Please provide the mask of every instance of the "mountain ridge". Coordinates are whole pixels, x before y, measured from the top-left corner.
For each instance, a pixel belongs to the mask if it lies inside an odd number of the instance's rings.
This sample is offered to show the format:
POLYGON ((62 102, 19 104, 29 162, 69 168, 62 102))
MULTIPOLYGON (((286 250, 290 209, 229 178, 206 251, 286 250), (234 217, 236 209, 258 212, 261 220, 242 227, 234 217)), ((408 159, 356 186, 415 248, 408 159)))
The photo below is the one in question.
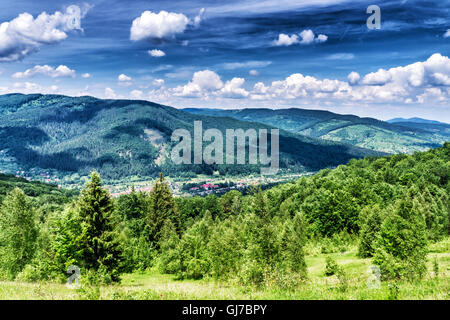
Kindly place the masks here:
MULTIPOLYGON (((264 124, 238 120, 231 117, 215 117, 204 115, 196 115, 174 108, 143 100, 124 100, 100 99, 87 96, 81 97, 71 97, 59 95, 32 95, 10 94, 5 96, 0 96, 0 171, 11 173, 24 171, 33 177, 43 175, 53 177, 66 182, 71 181, 80 182, 80 177, 85 176, 93 169, 98 170, 106 180, 117 180, 133 177, 155 177, 162 171, 165 175, 193 177, 199 174, 212 174, 216 171, 223 175, 246 174, 259 171, 257 165, 186 165, 182 168, 171 163, 169 156, 174 143, 170 140, 172 132, 180 127, 192 133, 194 120, 202 120, 204 129, 215 128, 221 130, 242 128, 269 129, 274 127, 264 124)), ((280 129, 280 149, 281 169, 301 172, 306 171, 315 171, 345 163, 350 159, 383 154, 350 145, 299 135, 280 129)))
POLYGON ((229 116, 244 121, 250 120, 274 126, 298 134, 327 140, 336 141, 387 153, 408 153, 416 151, 422 151, 440 146, 450 138, 450 125, 438 124, 390 123, 378 119, 353 115, 343 115, 324 110, 318 110, 294 108, 279 109, 253 108, 229 110, 219 110, 187 108, 182 110, 195 114, 229 116))

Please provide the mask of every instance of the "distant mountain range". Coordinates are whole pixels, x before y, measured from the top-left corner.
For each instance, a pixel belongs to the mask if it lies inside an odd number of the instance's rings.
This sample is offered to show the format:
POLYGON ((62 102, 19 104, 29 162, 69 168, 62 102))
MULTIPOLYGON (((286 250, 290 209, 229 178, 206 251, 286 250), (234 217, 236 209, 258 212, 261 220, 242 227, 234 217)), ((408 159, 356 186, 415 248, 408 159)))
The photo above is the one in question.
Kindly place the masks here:
POLYGON ((243 121, 253 121, 280 128, 296 134, 332 141, 340 142, 372 150, 389 153, 408 153, 416 151, 421 151, 440 146, 446 141, 450 140, 450 125, 442 123, 415 118, 405 120, 393 119, 387 122, 371 118, 363 118, 353 115, 343 115, 321 110, 310 110, 294 108, 290 109, 247 109, 235 110, 201 109, 188 108, 183 110, 194 114, 229 117, 243 121))
POLYGON ((407 118, 409 119, 403 118, 394 118, 386 121, 386 122, 391 123, 403 123, 408 122, 408 123, 412 122, 413 123, 432 124, 441 124, 445 125, 448 123, 441 122, 434 120, 429 120, 421 118, 414 117, 412 118, 407 118))
MULTIPOLYGON (((0 172, 11 173, 33 179, 39 177, 49 182, 68 183, 83 183, 83 178, 93 169, 98 170, 106 181, 132 180, 158 176, 160 171, 169 176, 193 177, 199 174, 215 174, 230 175, 259 173, 259 165, 174 165, 170 160, 170 152, 175 143, 171 141, 172 131, 182 128, 192 133, 194 121, 200 119, 203 123, 203 129, 216 128, 224 133, 226 129, 269 129, 280 126, 280 168, 289 172, 300 172, 313 171, 345 163, 353 158, 378 155, 382 153, 337 141, 324 140, 320 134, 303 135, 301 130, 290 130, 300 123, 291 123, 292 127, 275 125, 262 119, 270 119, 271 111, 263 110, 257 115, 251 112, 246 116, 232 117, 221 114, 196 114, 146 101, 122 100, 104 100, 91 97, 71 97, 56 95, 39 95, 8 94, 0 97, 0 172)), ((285 121, 281 118, 273 124, 279 124, 285 121)), ((429 143, 430 148, 439 143, 429 143)))

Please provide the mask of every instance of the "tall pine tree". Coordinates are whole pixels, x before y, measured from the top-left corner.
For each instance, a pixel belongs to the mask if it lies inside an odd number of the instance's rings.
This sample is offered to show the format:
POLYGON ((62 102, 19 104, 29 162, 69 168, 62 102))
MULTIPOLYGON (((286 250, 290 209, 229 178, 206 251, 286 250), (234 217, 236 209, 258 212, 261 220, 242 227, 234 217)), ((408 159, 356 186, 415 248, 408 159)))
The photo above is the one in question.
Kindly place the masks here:
POLYGON ((95 171, 90 175, 91 180, 83 191, 78 200, 79 210, 79 215, 81 220, 82 230, 80 240, 81 254, 84 265, 87 269, 92 269, 104 276, 106 280, 118 281, 121 270, 121 255, 117 231, 117 222, 114 213, 114 205, 112 200, 108 191, 102 188, 100 175, 95 171))
POLYGON ((149 240, 157 246, 161 236, 161 230, 167 219, 169 219, 174 225, 178 233, 180 229, 180 219, 179 212, 175 204, 171 191, 161 172, 159 181, 158 179, 150 192, 150 201, 147 221, 149 232, 149 240))

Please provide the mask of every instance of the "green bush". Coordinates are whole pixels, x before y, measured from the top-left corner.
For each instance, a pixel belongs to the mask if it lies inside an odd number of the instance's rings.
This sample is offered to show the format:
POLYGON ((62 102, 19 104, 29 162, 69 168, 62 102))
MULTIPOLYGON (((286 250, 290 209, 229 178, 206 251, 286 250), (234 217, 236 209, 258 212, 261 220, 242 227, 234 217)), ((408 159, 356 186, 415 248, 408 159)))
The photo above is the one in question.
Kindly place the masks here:
POLYGON ((380 206, 377 204, 373 207, 366 207, 361 211, 360 218, 359 245, 358 243, 358 255, 363 258, 372 257, 375 252, 375 248, 376 240, 378 236, 380 229, 382 221, 382 214, 380 206))
POLYGON ((422 278, 426 271, 427 242, 425 221, 423 216, 418 208, 419 202, 414 199, 408 198, 397 201, 391 212, 389 212, 381 227, 380 233, 377 239, 377 243, 373 263, 380 267, 382 279, 398 279, 405 278, 409 279, 422 278))
POLYGON ((326 258, 325 275, 328 276, 335 275, 339 271, 339 267, 337 263, 331 256, 327 256, 326 258))

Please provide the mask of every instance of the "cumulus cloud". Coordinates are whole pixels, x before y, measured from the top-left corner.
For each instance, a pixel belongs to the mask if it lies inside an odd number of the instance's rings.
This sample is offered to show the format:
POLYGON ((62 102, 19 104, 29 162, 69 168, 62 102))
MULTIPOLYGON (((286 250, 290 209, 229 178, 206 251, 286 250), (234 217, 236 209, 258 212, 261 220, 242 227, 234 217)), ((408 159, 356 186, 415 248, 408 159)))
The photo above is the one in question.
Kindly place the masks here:
POLYGON ((141 99, 143 95, 143 92, 139 90, 132 90, 130 93, 130 97, 134 99, 141 99))
POLYGON ((350 73, 347 78, 348 79, 348 83, 351 85, 355 85, 356 84, 360 81, 360 77, 359 73, 353 71, 353 72, 350 73))
POLYGON ((320 34, 316 37, 315 36, 312 30, 308 29, 309 30, 304 30, 300 33, 300 37, 303 39, 299 42, 302 44, 303 44, 307 45, 315 42, 319 42, 319 43, 327 41, 328 37, 326 35, 320 34))
POLYGON ((128 87, 132 85, 132 78, 124 74, 120 74, 117 79, 118 81, 119 86, 126 87, 128 87))
POLYGON ((38 74, 48 76, 53 78, 64 77, 75 77, 75 70, 73 70, 64 65, 60 65, 56 68, 46 65, 40 66, 42 65, 37 65, 23 72, 18 72, 13 74, 12 77, 17 79, 21 79, 30 78, 38 74))
POLYGON ((174 89, 174 93, 178 96, 191 97, 200 97, 208 94, 208 92, 220 89, 223 87, 223 82, 218 74, 210 70, 202 70, 194 73, 192 80, 187 84, 183 86, 180 86, 174 89))
POLYGON ((157 49, 152 49, 154 50, 149 50, 148 52, 150 56, 155 57, 162 57, 166 55, 164 51, 157 49))
POLYGON ((316 37, 316 42, 324 42, 328 40, 328 36, 327 36, 323 34, 319 34, 317 38, 316 37))
POLYGON ((256 70, 253 69, 249 71, 249 74, 253 76, 258 76, 259 74, 260 73, 256 70))
POLYGON ((300 34, 300 35, 302 39, 300 42, 300 43, 305 44, 309 44, 313 42, 314 42, 315 36, 312 30, 303 30, 300 34))
POLYGON ((178 97, 195 98, 222 98, 237 99, 249 97, 250 92, 243 88, 246 79, 236 77, 224 83, 218 74, 210 70, 202 70, 194 73, 192 79, 188 84, 171 89, 166 89, 164 95, 161 90, 152 92, 160 96, 168 96, 173 95, 178 97))
POLYGON ((389 83, 396 85, 400 85, 404 87, 417 87, 443 85, 449 85, 448 78, 450 75, 450 62, 449 58, 438 53, 436 53, 423 62, 418 62, 402 67, 397 67, 386 70, 384 69, 380 69, 376 72, 367 74, 362 80, 361 83, 367 85, 383 86, 389 83))
POLYGON ((86 79, 91 77, 92 76, 88 73, 84 73, 81 75, 83 79, 84 77, 86 79))
POLYGON ((231 80, 227 81, 223 87, 218 94, 223 97, 228 98, 244 98, 248 96, 249 96, 249 92, 242 88, 243 84, 245 83, 245 79, 241 78, 234 78, 231 80))
POLYGON ((214 99, 219 105, 224 106, 224 99, 246 99, 262 105, 269 106, 274 104, 310 106, 314 105, 321 106, 330 105, 347 107, 352 106, 418 105, 431 106, 448 106, 450 101, 450 58, 437 53, 425 60, 406 65, 388 69, 383 69, 363 75, 355 71, 349 73, 346 80, 332 79, 321 79, 308 75, 297 73, 292 74, 283 79, 268 83, 258 82, 251 87, 246 86, 245 79, 236 77, 224 82, 220 75, 210 70, 197 71, 187 84, 171 88, 162 86, 148 93, 149 100, 168 101, 184 98, 195 98, 210 102, 214 99))
POLYGON ((81 7, 73 5, 68 7, 64 13, 58 11, 51 15, 44 12, 39 15, 35 18, 29 13, 23 13, 9 22, 4 22, 0 24, 0 61, 16 61, 22 59, 28 55, 39 50, 40 47, 44 45, 59 43, 68 37, 67 32, 74 30, 82 30, 81 25, 81 20, 85 15, 90 7, 88 6, 81 7))
POLYGON ((444 33, 443 37, 446 38, 450 37, 450 29, 449 29, 444 33))
POLYGON ((286 34, 279 34, 278 39, 276 39, 273 43, 274 45, 279 46, 289 46, 293 44, 295 44, 299 42, 299 39, 297 35, 295 34, 294 34, 290 36, 286 34))
MULTIPOLYGON (((323 106, 330 105, 347 107, 352 106, 371 106, 404 105, 409 107, 424 106, 448 108, 450 100, 450 58, 437 53, 425 60, 388 69, 382 69, 366 74, 360 74, 354 71, 349 74, 346 79, 321 79, 313 76, 296 73, 290 75, 283 79, 268 83, 258 82, 252 86, 248 85, 244 78, 234 77, 227 81, 223 80, 219 74, 210 70, 203 70, 194 73, 191 80, 185 84, 174 87, 167 87, 162 79, 152 79, 155 88, 149 92, 144 94, 141 90, 132 90, 128 95, 136 100, 144 98, 154 101, 171 103, 183 101, 184 105, 189 105, 184 98, 197 98, 199 102, 210 103, 215 101, 220 107, 226 105, 228 99, 243 99, 241 105, 248 104, 247 100, 259 105, 270 106, 275 104, 296 106, 323 106)), ((33 93, 39 92, 44 93, 61 92, 57 86, 42 87, 32 82, 15 83, 13 87, 0 87, 0 93, 16 92, 33 93)), ((102 97, 118 99, 122 97, 109 88, 105 88, 102 97)), ((123 82, 131 83, 131 77, 123 75, 123 82)), ((232 106, 239 105, 237 100, 232 106)))
POLYGON ((164 11, 160 11, 158 14, 150 11, 144 11, 139 18, 134 19, 130 32, 130 39, 133 41, 156 38, 157 39, 172 37, 177 34, 184 32, 190 20, 183 14, 164 11))
POLYGON ((123 82, 127 82, 132 80, 132 78, 124 74, 120 74, 118 77, 118 81, 123 82))
POLYGON ((299 43, 305 45, 315 43, 319 43, 327 41, 328 37, 326 35, 320 34, 316 37, 313 31, 308 29, 302 31, 299 35, 294 34, 290 36, 286 34, 279 34, 278 39, 272 42, 276 46, 288 46, 299 43))
POLYGON ((392 76, 391 73, 383 69, 379 69, 377 72, 373 72, 368 74, 363 78, 362 83, 362 84, 369 85, 383 85, 387 83, 392 80, 392 76))
POLYGON ((306 101, 321 100, 340 101, 344 103, 350 101, 371 102, 375 103, 386 102, 409 103, 422 103, 429 101, 440 103, 448 102, 450 93, 450 59, 437 53, 422 62, 417 62, 409 65, 392 68, 387 70, 381 69, 361 77, 357 72, 352 72, 348 75, 347 82, 333 79, 320 79, 300 74, 294 74, 283 80, 273 82, 268 86, 258 82, 254 87, 250 97, 256 100, 265 100, 280 99, 289 100, 298 99, 306 101))
POLYGON ((118 96, 113 89, 112 89, 108 87, 106 87, 104 93, 104 97, 107 99, 117 99, 118 97, 118 96))

